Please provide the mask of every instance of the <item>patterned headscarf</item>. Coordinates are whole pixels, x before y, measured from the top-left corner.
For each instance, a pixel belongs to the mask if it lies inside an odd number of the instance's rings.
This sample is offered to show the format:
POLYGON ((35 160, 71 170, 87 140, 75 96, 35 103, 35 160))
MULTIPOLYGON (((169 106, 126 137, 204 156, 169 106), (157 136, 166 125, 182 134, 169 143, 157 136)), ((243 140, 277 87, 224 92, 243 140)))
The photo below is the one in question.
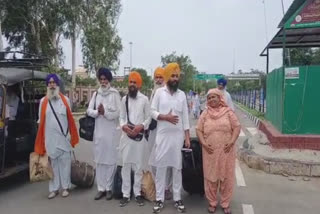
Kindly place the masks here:
POLYGON ((207 111, 211 118, 213 119, 217 119, 221 117, 225 114, 230 111, 232 111, 227 105, 223 94, 219 89, 215 88, 214 89, 210 89, 207 94, 207 98, 209 94, 214 94, 218 96, 220 100, 220 102, 219 106, 214 108, 208 105, 208 102, 207 105, 207 111))

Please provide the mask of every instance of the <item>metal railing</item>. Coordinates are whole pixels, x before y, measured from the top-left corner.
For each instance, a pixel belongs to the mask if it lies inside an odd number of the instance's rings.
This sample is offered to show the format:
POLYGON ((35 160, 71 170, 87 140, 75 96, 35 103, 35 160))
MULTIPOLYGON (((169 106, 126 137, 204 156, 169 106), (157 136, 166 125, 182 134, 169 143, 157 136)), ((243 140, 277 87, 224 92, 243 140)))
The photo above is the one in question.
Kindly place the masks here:
POLYGON ((244 90, 236 92, 231 93, 232 99, 237 102, 242 104, 251 109, 253 109, 262 113, 265 113, 266 111, 266 99, 265 92, 263 88, 262 88, 258 90, 244 90))

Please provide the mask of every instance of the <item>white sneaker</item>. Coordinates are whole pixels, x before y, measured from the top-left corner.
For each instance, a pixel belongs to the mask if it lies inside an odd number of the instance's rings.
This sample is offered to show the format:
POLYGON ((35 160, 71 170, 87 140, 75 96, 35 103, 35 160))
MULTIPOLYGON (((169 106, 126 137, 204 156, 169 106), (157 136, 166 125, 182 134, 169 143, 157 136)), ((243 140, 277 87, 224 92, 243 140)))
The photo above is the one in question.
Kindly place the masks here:
POLYGON ((62 197, 68 197, 69 195, 69 194, 68 190, 63 190, 62 193, 62 197))
POLYGON ((52 191, 54 192, 50 192, 48 196, 48 199, 52 199, 56 197, 58 194, 58 192, 56 191, 52 191))

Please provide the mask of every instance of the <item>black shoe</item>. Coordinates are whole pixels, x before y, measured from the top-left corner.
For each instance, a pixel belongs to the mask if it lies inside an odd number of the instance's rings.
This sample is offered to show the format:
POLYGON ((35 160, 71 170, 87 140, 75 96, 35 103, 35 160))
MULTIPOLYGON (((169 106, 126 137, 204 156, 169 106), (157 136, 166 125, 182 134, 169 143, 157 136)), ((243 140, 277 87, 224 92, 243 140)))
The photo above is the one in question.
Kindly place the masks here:
POLYGON ((157 200, 153 208, 153 213, 159 213, 162 209, 164 206, 163 202, 159 200, 158 202, 157 200))
POLYGON ((94 199, 95 200, 99 200, 103 197, 105 196, 106 192, 99 191, 96 195, 94 199))
POLYGON ((140 206, 144 206, 144 201, 142 196, 136 196, 135 199, 139 207, 140 206))
POLYGON ((123 197, 120 202, 120 207, 124 207, 125 206, 129 203, 130 199, 126 197, 123 197))
POLYGON ((107 191, 106 194, 106 200, 111 200, 113 197, 112 191, 107 191))
POLYGON ((183 200, 180 200, 175 202, 175 207, 177 208, 178 212, 183 213, 186 211, 185 207, 182 201, 183 200))

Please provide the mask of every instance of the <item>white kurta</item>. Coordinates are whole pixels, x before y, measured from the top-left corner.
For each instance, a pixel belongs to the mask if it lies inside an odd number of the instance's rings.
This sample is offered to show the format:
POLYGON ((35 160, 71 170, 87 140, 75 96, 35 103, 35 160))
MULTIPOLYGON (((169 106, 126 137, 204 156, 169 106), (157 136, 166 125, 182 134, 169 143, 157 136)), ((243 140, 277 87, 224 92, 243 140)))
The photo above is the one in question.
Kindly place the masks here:
MULTIPOLYGON (((147 168, 146 152, 147 150, 147 142, 144 137, 140 142, 132 140, 128 137, 126 133, 122 132, 120 143, 120 150, 122 158, 122 164, 136 164, 138 170, 147 168)), ((147 97, 138 91, 137 98, 133 99, 129 97, 128 104, 129 112, 129 116, 130 122, 136 125, 142 124, 145 130, 147 130, 151 120, 150 113, 150 105, 147 97)), ((120 111, 120 126, 122 127, 127 124, 127 115, 125 102, 126 100, 126 95, 122 100, 120 111)))
POLYGON ((223 91, 225 100, 228 106, 229 107, 234 111, 235 110, 233 102, 231 96, 226 90, 225 88, 223 91))
MULTIPOLYGON (((51 160, 51 165, 53 170, 54 178, 49 181, 49 190, 50 192, 59 190, 60 186, 64 189, 69 189, 71 186, 71 151, 72 147, 70 143, 70 136, 65 137, 62 133, 59 125, 48 102, 46 111, 45 132, 45 145, 46 151, 51 160)), ((68 126, 67 111, 66 107, 61 99, 57 99, 51 100, 51 103, 54 109, 63 129, 64 133, 66 133, 68 126)), ((40 118, 43 101, 43 97, 40 102, 39 113, 39 118, 40 118)), ((69 99, 65 97, 68 102, 69 107, 70 106, 69 99)))
POLYGON ((186 96, 183 91, 179 90, 172 95, 166 86, 157 90, 151 105, 151 113, 153 118, 156 119, 158 118, 159 114, 168 114, 172 109, 172 114, 179 116, 179 122, 175 125, 166 121, 158 121, 156 140, 150 157, 149 164, 156 167, 173 167, 179 170, 182 168, 182 157, 181 150, 183 146, 185 137, 185 131, 190 129, 187 103, 186 96))
POLYGON ((117 128, 119 124, 120 106, 121 106, 120 95, 116 89, 110 88, 107 93, 103 94, 99 92, 96 97, 96 92, 94 93, 90 102, 87 112, 89 116, 95 118, 95 127, 93 140, 94 144, 94 159, 95 163, 100 164, 114 165, 117 161, 117 148, 119 144, 119 136, 120 132, 117 128), (104 107, 105 112, 104 115, 99 115, 97 109, 101 103, 104 107), (94 101, 96 104, 96 108, 94 111, 94 101))
MULTIPOLYGON (((65 137, 62 133, 59 125, 50 107, 49 102, 46 109, 45 132, 45 145, 46 151, 49 157, 53 159, 57 158, 59 156, 65 152, 70 152, 72 148, 70 141, 70 136, 65 137)), ((64 133, 66 133, 68 126, 67 111, 66 107, 61 99, 54 99, 50 101, 55 111, 63 129, 64 133)), ((39 111, 39 119, 41 114, 42 105, 44 98, 42 98, 40 102, 39 111)), ((65 97, 67 101, 69 106, 70 106, 69 98, 65 97)))
MULTIPOLYGON (((150 130, 148 142, 148 153, 149 155, 150 156, 152 149, 155 143, 157 128, 153 129, 155 130, 150 130)), ((163 86, 159 87, 160 86, 155 86, 155 87, 152 92, 150 100, 150 102, 151 104, 156 91, 160 88, 164 87, 163 86)), ((148 161, 149 159, 149 158, 148 156, 148 161)))

